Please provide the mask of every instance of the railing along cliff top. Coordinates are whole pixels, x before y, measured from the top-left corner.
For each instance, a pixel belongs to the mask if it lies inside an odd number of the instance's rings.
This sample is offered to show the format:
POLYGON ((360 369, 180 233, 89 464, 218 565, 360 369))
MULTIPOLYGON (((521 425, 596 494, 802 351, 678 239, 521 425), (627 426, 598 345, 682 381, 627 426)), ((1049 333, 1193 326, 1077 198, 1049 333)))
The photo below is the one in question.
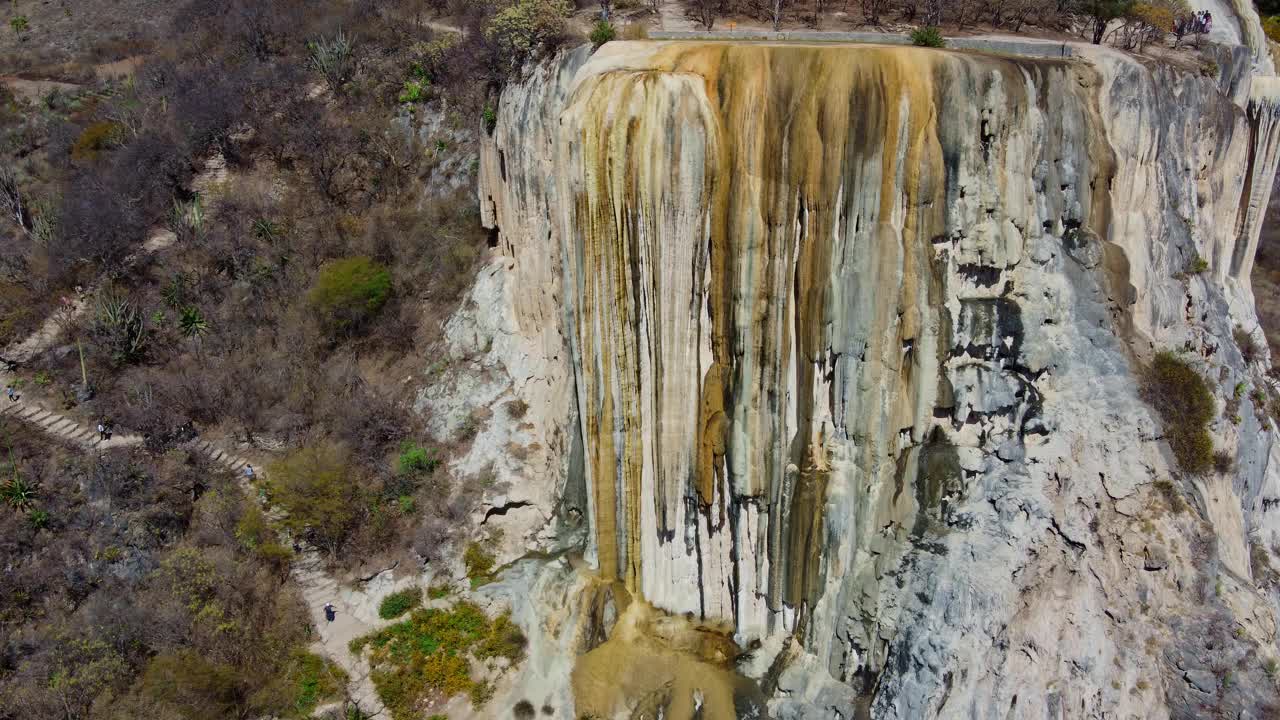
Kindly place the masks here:
MULTIPOLYGON (((706 41, 827 43, 858 43, 892 45, 912 45, 911 39, 907 35, 889 33, 867 32, 785 31, 776 32, 743 30, 723 31, 669 31, 651 30, 648 34, 650 40, 671 41, 697 40, 706 41)), ((1066 42, 980 36, 947 38, 947 49, 956 49, 1039 57, 1061 58, 1072 57, 1076 54, 1070 43, 1066 42)))

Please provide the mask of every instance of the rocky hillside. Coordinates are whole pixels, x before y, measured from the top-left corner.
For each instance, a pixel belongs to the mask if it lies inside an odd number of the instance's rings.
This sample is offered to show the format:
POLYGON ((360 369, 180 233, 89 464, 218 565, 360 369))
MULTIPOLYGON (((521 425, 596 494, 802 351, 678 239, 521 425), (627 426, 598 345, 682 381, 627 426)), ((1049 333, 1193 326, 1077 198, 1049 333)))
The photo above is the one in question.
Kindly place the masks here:
POLYGON ((1255 74, 1249 50, 1222 47, 1205 73, 1144 64, 1110 49, 1073 46, 1073 58, 1005 57, 904 48, 650 41, 563 53, 505 91, 481 167, 481 210, 498 234, 507 293, 488 308, 526 340, 519 363, 550 367, 530 422, 572 439, 552 449, 567 474, 531 472, 523 479, 551 522, 523 533, 520 543, 546 547, 585 529, 582 561, 529 561, 504 581, 522 615, 536 618, 532 652, 577 649, 581 658, 544 667, 537 684, 548 694, 572 695, 578 714, 639 718, 664 707, 669 717, 823 717, 1196 717, 1277 711, 1273 503, 1279 498, 1272 397, 1248 278, 1276 162, 1276 80, 1255 74))

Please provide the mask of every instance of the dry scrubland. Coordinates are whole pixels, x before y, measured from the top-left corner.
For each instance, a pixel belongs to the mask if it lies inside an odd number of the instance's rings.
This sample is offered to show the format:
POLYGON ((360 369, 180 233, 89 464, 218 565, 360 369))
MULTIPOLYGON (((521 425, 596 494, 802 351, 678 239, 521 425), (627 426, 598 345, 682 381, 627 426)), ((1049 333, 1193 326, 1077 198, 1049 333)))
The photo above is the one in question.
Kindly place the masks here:
MULTIPOLYGON (((145 447, 94 454, 52 444, 15 419, 0 419, 0 624, 0 719, 304 717, 319 703, 342 699, 342 671, 306 651, 311 631, 287 572, 293 550, 277 533, 287 531, 323 549, 337 570, 361 574, 397 559, 463 562, 478 584, 490 578, 494 565, 483 546, 467 542, 479 486, 449 480, 440 461, 469 440, 467 428, 446 447, 424 441, 424 419, 405 409, 413 389, 403 383, 432 363, 442 319, 458 304, 486 249, 473 190, 476 139, 491 125, 499 86, 525 58, 581 36, 591 23, 555 0, 480 3, 463 0, 310 3, 299 0, 44 2, 18 0, 0 9, 0 75, 73 84, 27 99, 0 91, 0 349, 28 336, 68 298, 81 294, 89 311, 63 318, 58 342, 22 364, 23 390, 90 422, 101 417, 149 438, 145 447), (273 461, 267 495, 289 514, 274 522, 228 476, 182 445, 196 434, 244 443, 273 461), (211 157, 227 165, 200 194, 191 185, 211 157), (137 69, 131 81, 110 78, 120 60, 137 69), (466 34, 443 33, 426 19, 443 18, 466 34), (175 237, 149 253, 143 243, 167 233, 175 237)), ((689 18, 705 23, 734 18, 795 25, 841 23, 911 23, 1063 33, 1074 19, 1087 29, 1092 7, 1013 0, 989 2, 746 3, 686 3, 689 18)), ((378 662, 404 638, 427 637, 485 656, 519 660, 519 641, 504 618, 481 620, 464 604, 445 614, 404 602, 410 615, 399 631, 366 639, 378 662)), ((435 692, 485 692, 453 664, 427 683, 387 685, 398 717, 435 692)), ((1258 267, 1260 310, 1274 320, 1280 263, 1267 248, 1258 267)), ((1135 33, 1161 27, 1165 16, 1126 5, 1114 12, 1135 33)), ((642 20, 651 7, 617 2, 619 16, 642 20)), ((595 27, 601 41, 616 31, 595 27)))
MULTIPOLYGON (((430 365, 441 324, 469 284, 486 246, 473 191, 475 146, 500 82, 526 55, 570 37, 563 18, 494 26, 500 8, 408 2, 313 3, 296 0, 6 4, 0 43, 0 75, 65 85, 37 85, 32 97, 0 89, 0 349, 11 346, 57 315, 56 341, 20 365, 21 392, 87 422, 109 418, 119 431, 146 435, 145 447, 99 454, 54 446, 15 419, 0 419, 1 565, 8 567, 0 596, 0 718, 214 718, 307 715, 317 704, 343 699, 343 672, 307 651, 312 631, 288 574, 293 536, 323 550, 338 574, 401 559, 461 562, 479 486, 452 486, 439 461, 469 440, 464 433, 449 445, 427 444, 405 380, 430 365), (266 459, 271 481, 261 491, 288 514, 275 521, 230 478, 184 444, 198 433, 266 459), (431 29, 424 20, 442 14, 470 31, 464 37, 431 29), (79 297, 86 312, 58 311, 66 299, 79 297), (137 68, 131 80, 110 78, 121 67, 137 68)), ((476 653, 518 659, 520 638, 501 619, 476 653)), ((418 702, 401 691, 397 708, 418 702)))

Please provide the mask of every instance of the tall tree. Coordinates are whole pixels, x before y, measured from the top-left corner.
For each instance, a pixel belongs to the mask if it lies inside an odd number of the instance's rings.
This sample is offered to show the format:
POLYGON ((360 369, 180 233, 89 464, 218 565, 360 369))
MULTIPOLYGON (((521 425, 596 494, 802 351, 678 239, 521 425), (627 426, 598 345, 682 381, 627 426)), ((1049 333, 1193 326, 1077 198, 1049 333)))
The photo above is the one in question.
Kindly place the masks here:
POLYGON ((1134 0, 1080 0, 1077 10, 1082 14, 1087 16, 1089 25, 1092 31, 1092 44, 1100 44, 1104 38, 1110 22, 1125 15, 1134 4, 1134 0))
POLYGON ((771 0, 769 8, 774 30, 775 32, 779 31, 786 7, 790 4, 787 0, 771 0))

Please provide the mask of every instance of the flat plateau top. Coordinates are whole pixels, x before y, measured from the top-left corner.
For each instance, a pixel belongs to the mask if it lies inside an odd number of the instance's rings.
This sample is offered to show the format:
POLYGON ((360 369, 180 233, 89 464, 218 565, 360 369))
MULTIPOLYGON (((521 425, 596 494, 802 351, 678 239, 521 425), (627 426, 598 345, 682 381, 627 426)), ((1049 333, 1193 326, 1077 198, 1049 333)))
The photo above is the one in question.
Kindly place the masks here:
MULTIPOLYGON (((852 44, 870 46, 913 46, 911 40, 907 35, 873 32, 784 31, 778 32, 744 31, 651 31, 648 39, 661 41, 739 42, 793 44, 852 44)), ((1036 57, 1062 58, 1076 56, 1075 42, 998 36, 948 37, 946 49, 977 51, 1036 57)))

